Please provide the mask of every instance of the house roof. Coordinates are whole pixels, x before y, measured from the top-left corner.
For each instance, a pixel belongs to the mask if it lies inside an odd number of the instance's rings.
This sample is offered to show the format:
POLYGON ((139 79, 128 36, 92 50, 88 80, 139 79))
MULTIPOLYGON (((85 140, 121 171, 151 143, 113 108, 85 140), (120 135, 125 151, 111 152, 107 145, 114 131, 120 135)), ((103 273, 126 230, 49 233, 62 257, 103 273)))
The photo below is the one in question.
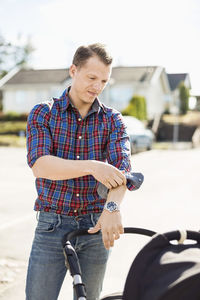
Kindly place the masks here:
MULTIPOLYGON (((21 69, 6 78, 2 84, 6 86, 8 85, 21 84, 51 84, 62 83, 69 78, 69 69, 42 69, 38 70, 30 69, 21 69)), ((112 72, 111 78, 113 78, 115 82, 149 82, 155 78, 162 73, 163 67, 155 66, 138 66, 130 67, 132 66, 122 67, 113 67, 112 72)), ((188 75, 186 74, 169 74, 168 78, 177 77, 182 79, 181 75, 188 75)))
POLYGON ((12 77, 5 83, 5 85, 16 84, 43 84, 48 83, 46 84, 56 83, 60 83, 64 82, 68 77, 69 79, 69 69, 44 69, 40 70, 28 69, 21 69, 12 77))
POLYGON ((136 66, 132 67, 113 67, 112 73, 111 77, 116 81, 141 81, 139 82, 149 81, 151 80, 154 74, 158 67, 152 66, 136 66))
POLYGON ((183 83, 188 75, 187 73, 177 73, 179 74, 173 73, 175 74, 167 74, 169 83, 170 85, 171 90, 173 91, 178 87, 179 83, 183 81, 183 83))

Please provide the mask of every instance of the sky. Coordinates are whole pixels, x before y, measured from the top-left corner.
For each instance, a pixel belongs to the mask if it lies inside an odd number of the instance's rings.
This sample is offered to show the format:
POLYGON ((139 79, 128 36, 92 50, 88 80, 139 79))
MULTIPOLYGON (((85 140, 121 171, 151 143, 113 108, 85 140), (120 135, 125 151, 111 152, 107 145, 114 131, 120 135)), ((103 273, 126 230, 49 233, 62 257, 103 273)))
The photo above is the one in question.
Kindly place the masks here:
POLYGON ((167 73, 189 73, 192 86, 192 94, 200 94, 200 82, 199 78, 200 66, 200 0, 91 0, 0 0, 0 34, 8 41, 22 44, 29 38, 35 50, 31 58, 30 65, 34 68, 64 68, 70 66, 74 52, 79 45, 100 42, 106 44, 114 59, 114 66, 161 66, 165 68, 167 73))

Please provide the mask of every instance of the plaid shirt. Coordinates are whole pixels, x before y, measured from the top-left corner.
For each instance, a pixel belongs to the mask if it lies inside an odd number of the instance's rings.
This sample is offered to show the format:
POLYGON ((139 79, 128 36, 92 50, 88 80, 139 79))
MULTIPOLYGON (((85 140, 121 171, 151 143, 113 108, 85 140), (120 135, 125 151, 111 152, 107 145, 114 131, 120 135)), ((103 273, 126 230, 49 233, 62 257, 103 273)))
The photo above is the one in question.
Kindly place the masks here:
MULTIPOLYGON (((86 117, 82 118, 80 114, 71 102, 68 93, 69 90, 65 90, 62 96, 58 99, 54 98, 48 102, 37 104, 32 110, 29 115, 27 123, 27 158, 28 164, 31 168, 38 158, 45 155, 51 155, 70 160, 95 160, 109 163, 121 170, 128 172, 131 170, 130 161, 130 144, 121 115, 118 111, 105 106, 96 98, 86 117)), ((102 212, 106 199, 102 199, 98 192, 98 186, 101 184, 91 175, 73 179, 63 180, 51 180, 43 178, 36 178, 36 187, 38 195, 35 204, 35 210, 56 212, 58 214, 75 215, 102 212)), ((133 190, 134 186, 127 182, 127 186, 129 190, 133 190)))

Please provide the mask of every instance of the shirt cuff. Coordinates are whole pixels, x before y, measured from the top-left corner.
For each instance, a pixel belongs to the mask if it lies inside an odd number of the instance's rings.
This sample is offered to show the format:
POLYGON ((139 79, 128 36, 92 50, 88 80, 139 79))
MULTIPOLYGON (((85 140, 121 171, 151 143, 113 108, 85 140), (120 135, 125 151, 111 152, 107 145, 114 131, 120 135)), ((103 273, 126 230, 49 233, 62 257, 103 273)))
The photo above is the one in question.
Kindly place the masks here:
POLYGON ((127 184, 126 185, 129 190, 132 191, 139 189, 144 180, 144 177, 142 173, 129 172, 131 173, 126 173, 125 175, 127 180, 127 184))
POLYGON ((135 190, 135 187, 128 179, 126 185, 128 190, 132 191, 135 190))
POLYGON ((50 154, 48 150, 44 148, 36 148, 32 150, 27 154, 27 162, 30 168, 32 168, 34 164, 38 158, 44 156, 44 155, 48 155, 50 154))

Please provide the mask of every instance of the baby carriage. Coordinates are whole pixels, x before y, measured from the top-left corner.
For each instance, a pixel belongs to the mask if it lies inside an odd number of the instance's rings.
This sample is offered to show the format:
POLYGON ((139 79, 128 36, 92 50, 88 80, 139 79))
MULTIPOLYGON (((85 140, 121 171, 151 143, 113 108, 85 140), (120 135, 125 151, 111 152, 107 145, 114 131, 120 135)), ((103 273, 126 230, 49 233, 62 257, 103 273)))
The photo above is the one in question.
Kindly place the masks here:
MULTIPOLYGON (((113 294, 104 297, 100 300, 119 300, 117 299, 129 300, 200 300, 200 232, 192 231, 174 231, 161 234, 157 234, 153 231, 141 228, 124 228, 124 233, 140 234, 152 237, 150 241, 142 249, 135 258, 131 266, 126 279, 123 293, 113 294), (192 240, 185 243, 184 240, 192 240)), ((63 247, 66 260, 66 264, 70 271, 73 281, 74 289, 78 300, 87 300, 85 288, 81 278, 81 271, 77 255, 73 247, 69 241, 77 236, 88 234, 87 229, 72 231, 63 237, 63 247)))
MULTIPOLYGON (((131 266, 126 279, 123 292, 120 294, 110 294, 100 300, 116 300, 120 299, 127 300, 200 300, 200 232, 194 231, 175 231, 159 234, 153 231, 147 229, 130 227, 132 228, 124 228, 124 233, 139 234, 151 237, 151 239, 136 256, 131 266), (182 243, 186 240, 192 240, 187 243, 182 243)), ((78 300, 86 300, 87 298, 85 289, 82 280, 80 267, 77 254, 69 241, 78 236, 88 234, 88 228, 71 232, 65 235, 63 239, 63 248, 66 261, 66 265, 70 271, 73 281, 74 289, 78 300)), ((135 189, 139 188, 143 181, 143 175, 140 173, 132 173, 126 178, 134 183, 135 189)), ((102 186, 101 191, 102 195, 107 192, 102 186)))

